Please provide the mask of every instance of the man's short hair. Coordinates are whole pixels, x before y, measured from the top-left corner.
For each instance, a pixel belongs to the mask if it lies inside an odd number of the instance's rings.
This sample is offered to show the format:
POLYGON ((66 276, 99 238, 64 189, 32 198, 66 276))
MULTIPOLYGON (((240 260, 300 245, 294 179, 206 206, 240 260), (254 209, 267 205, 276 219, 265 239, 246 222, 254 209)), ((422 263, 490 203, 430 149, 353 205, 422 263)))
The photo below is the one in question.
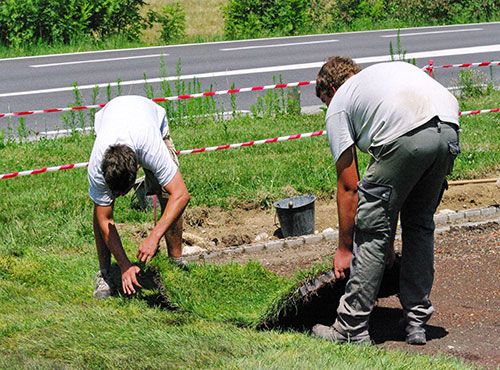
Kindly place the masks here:
POLYGON ((138 168, 138 161, 135 152, 128 146, 121 144, 117 144, 107 148, 103 156, 101 167, 105 181, 108 186, 113 193, 124 194, 132 187, 136 179, 138 168))
POLYGON ((329 58, 325 64, 323 65, 318 73, 316 80, 316 94, 319 99, 322 95, 331 96, 333 95, 332 86, 337 89, 351 76, 361 71, 361 69, 352 59, 347 57, 334 56, 329 58))

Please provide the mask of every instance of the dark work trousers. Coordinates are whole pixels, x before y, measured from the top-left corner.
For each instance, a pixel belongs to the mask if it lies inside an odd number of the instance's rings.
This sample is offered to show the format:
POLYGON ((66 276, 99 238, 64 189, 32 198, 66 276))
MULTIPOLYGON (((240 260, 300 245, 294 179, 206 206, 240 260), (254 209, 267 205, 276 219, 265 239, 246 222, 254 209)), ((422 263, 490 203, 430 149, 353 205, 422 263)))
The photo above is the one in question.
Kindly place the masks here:
POLYGON ((433 217, 446 186, 446 177, 451 171, 455 157, 459 152, 458 129, 456 125, 441 122, 436 118, 402 136, 391 143, 371 149, 372 159, 363 178, 358 185, 359 200, 356 216, 353 249, 353 257, 350 268, 350 275, 345 292, 340 301, 337 319, 334 326, 338 331, 354 339, 368 336, 368 320, 377 296, 388 256, 387 250, 391 249, 399 214, 401 219, 402 237, 402 260, 400 280, 400 298, 407 324, 413 326, 421 326, 428 321, 433 311, 429 297, 434 277, 434 224, 433 217))

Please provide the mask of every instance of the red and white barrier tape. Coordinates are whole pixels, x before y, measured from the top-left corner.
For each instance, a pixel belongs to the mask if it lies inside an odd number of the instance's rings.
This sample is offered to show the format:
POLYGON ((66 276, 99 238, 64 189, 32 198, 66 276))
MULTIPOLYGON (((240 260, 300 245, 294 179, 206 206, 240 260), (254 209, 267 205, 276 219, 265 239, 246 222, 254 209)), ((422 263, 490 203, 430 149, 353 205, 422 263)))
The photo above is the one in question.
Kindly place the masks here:
POLYGON ((0 113, 0 118, 5 117, 23 116, 50 113, 66 112, 71 111, 76 111, 101 108, 105 106, 105 104, 96 104, 98 105, 77 106, 62 108, 54 108, 38 110, 27 111, 23 111, 7 113, 0 113))
MULTIPOLYGON (((287 136, 277 137, 260 140, 255 140, 234 144, 230 144, 186 150, 178 150, 177 153, 181 155, 223 150, 228 149, 233 149, 271 143, 279 142, 312 137, 321 136, 326 134, 326 130, 315 131, 315 132, 296 134, 287 136)), ((75 168, 82 168, 87 166, 89 162, 84 162, 85 163, 69 164, 59 166, 43 168, 18 172, 13 172, 4 174, 0 174, 0 180, 23 176, 32 175, 48 172, 53 172, 75 168)), ((460 116, 473 115, 487 113, 495 113, 500 112, 500 108, 492 108, 494 109, 476 110, 459 112, 460 116)))
MULTIPOLYGON (((299 81, 301 82, 284 83, 269 85, 256 86, 244 88, 240 88, 216 91, 210 91, 201 93, 180 95, 176 96, 151 98, 151 100, 158 103, 160 102, 181 100, 204 97, 210 97, 244 92, 259 91, 274 89, 280 89, 315 84, 317 81, 299 81)), ((5 117, 21 116, 51 113, 86 110, 87 109, 93 109, 105 107, 105 104, 99 104, 97 105, 80 106, 61 108, 52 108, 48 109, 24 111, 7 113, 0 113, 0 118, 5 117)))
POLYGON ((19 172, 13 172, 0 175, 0 179, 7 179, 22 176, 33 175, 48 172, 54 172, 58 171, 71 169, 76 168, 83 168, 88 166, 88 162, 83 162, 85 163, 69 164, 60 166, 48 167, 32 170, 23 171, 19 172))
MULTIPOLYGON (((283 83, 271 85, 264 85, 242 88, 215 91, 166 97, 160 97, 152 98, 151 100, 158 103, 161 102, 183 100, 204 97, 209 97, 246 92, 259 91, 275 89, 279 89, 310 85, 315 85, 317 81, 314 80, 310 81, 303 81, 288 83, 283 83)), ((41 114, 50 113, 56 113, 72 111, 77 111, 102 108, 106 104, 98 104, 94 105, 88 105, 60 108, 54 108, 35 110, 22 111, 6 113, 0 113, 0 118, 5 117, 14 117, 41 114)), ((478 63, 449 64, 438 66, 434 66, 430 60, 429 64, 421 68, 431 73, 433 70, 439 68, 451 68, 456 67, 463 68, 477 66, 477 67, 494 66, 500 65, 500 61, 485 61, 478 63)))
POLYGON ((476 63, 472 63, 452 64, 448 64, 437 66, 430 64, 427 65, 422 68, 428 71, 432 71, 434 69, 460 68, 480 67, 493 66, 500 66, 500 61, 482 61, 484 62, 476 63))
POLYGON ((477 110, 465 111, 459 112, 459 114, 460 116, 473 115, 487 113, 496 113, 500 112, 500 108, 491 108, 493 109, 477 110))
MULTIPOLYGON (((287 136, 270 138, 262 140, 251 141, 234 144, 230 144, 186 150, 178 150, 177 153, 182 155, 187 154, 193 154, 197 153, 230 149, 235 149, 245 147, 291 140, 325 135, 327 131, 323 130, 314 132, 297 134, 287 136)), ((3 174, 0 174, 0 180, 23 176, 39 174, 46 172, 54 172, 74 168, 82 168, 88 166, 88 161, 83 163, 69 164, 58 166, 38 169, 19 172, 15 172, 3 174)))
POLYGON ((184 150, 178 151, 178 154, 192 154, 206 152, 223 150, 230 149, 234 149, 251 146, 272 143, 291 140, 310 137, 321 136, 326 134, 326 130, 321 130, 315 132, 296 134, 287 136, 277 137, 260 140, 254 140, 241 143, 233 144, 229 144, 210 147, 206 147, 195 149, 184 150))

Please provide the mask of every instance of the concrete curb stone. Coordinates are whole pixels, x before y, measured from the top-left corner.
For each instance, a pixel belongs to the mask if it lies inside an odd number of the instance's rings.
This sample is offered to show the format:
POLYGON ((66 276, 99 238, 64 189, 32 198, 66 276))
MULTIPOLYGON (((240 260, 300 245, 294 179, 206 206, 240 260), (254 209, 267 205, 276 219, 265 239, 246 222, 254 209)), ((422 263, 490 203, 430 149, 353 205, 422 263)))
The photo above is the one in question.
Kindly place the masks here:
POLYGON ((265 250, 274 251, 282 249, 285 247, 285 241, 282 239, 278 239, 280 240, 274 240, 270 241, 265 244, 265 250))
MULTIPOLYGON (((298 248, 303 245, 307 245, 319 243, 325 241, 334 241, 338 235, 338 231, 330 228, 324 231, 319 233, 290 238, 266 241, 227 248, 219 251, 211 251, 190 255, 184 257, 186 261, 204 261, 225 255, 236 255, 246 253, 251 253, 260 252, 264 250, 272 251, 276 251, 288 248, 298 248)), ((485 208, 468 210, 445 214, 438 214, 433 217, 436 225, 436 232, 439 233, 449 231, 453 226, 476 226, 490 222, 500 222, 500 218, 495 217, 500 215, 500 205, 495 205, 485 208), (478 218, 488 218, 485 220, 473 221, 470 219, 476 219, 478 218)))

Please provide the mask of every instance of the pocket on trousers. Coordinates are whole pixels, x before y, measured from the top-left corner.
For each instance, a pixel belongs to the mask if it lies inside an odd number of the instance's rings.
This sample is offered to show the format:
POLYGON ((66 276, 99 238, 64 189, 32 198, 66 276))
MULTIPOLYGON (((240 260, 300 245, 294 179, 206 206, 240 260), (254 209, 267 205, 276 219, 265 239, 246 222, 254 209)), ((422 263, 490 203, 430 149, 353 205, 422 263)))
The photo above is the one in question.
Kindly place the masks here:
POLYGON ((452 141, 448 142, 448 151, 449 155, 448 166, 446 173, 446 175, 450 175, 452 173, 454 162, 456 158, 461 152, 459 142, 457 139, 456 141, 452 141))
POLYGON ((389 185, 375 183, 363 180, 358 183, 358 208, 356 214, 356 228, 360 230, 373 232, 378 231, 387 231, 390 229, 389 214, 389 204, 392 193, 392 187, 389 185))

